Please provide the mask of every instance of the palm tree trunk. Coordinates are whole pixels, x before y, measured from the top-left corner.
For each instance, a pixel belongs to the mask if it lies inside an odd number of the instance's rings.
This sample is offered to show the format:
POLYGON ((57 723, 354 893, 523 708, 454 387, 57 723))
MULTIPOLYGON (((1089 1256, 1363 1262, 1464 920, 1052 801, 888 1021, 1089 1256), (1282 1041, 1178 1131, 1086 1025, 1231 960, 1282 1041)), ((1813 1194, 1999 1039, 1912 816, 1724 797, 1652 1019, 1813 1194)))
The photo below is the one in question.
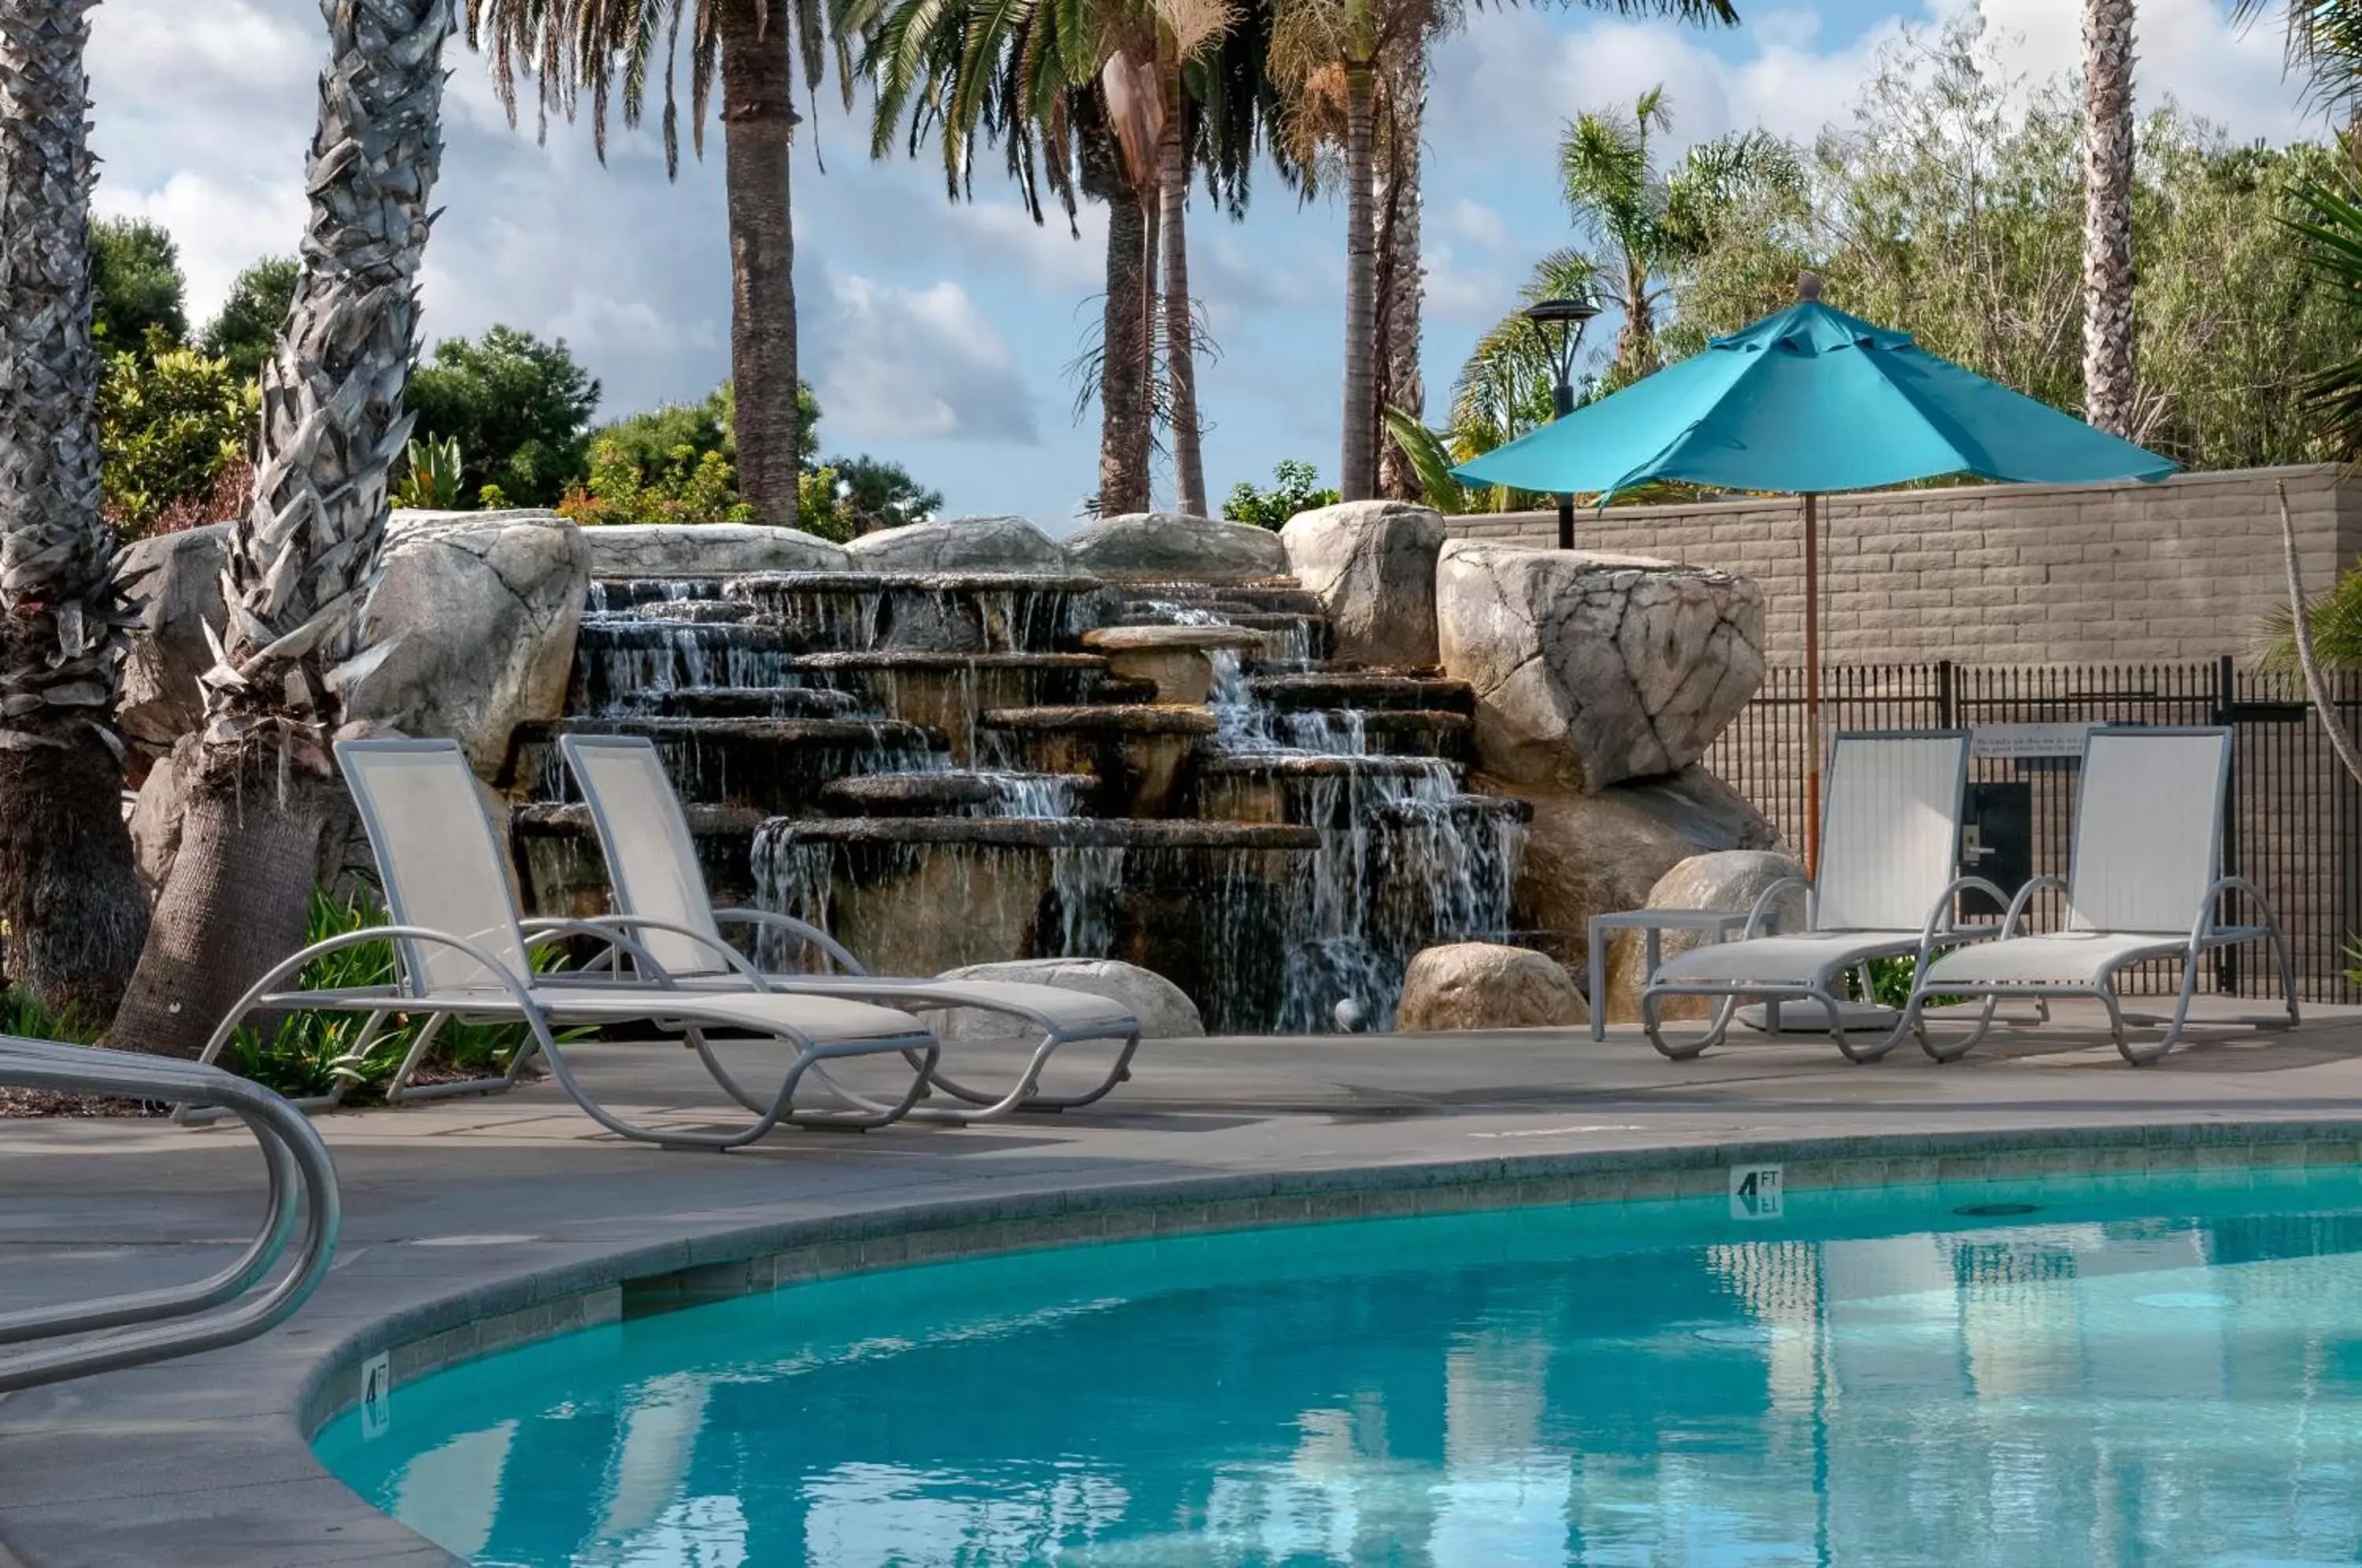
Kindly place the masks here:
POLYGON ((2083 264, 2084 364, 2085 418, 2099 428, 2129 437, 2135 393, 2131 203, 2134 151, 2133 89, 2135 0, 2084 0, 2082 22, 2085 81, 2086 212, 2083 264))
POLYGON ((1188 181, 1185 111, 1180 64, 1177 59, 1165 61, 1162 71, 1164 124, 1159 152, 1164 260, 1164 322, 1176 511, 1188 515, 1209 516, 1195 381, 1193 303, 1189 292, 1186 233, 1186 206, 1188 181))
POLYGON ((48 1007, 101 1022, 113 1013, 143 940, 148 912, 119 805, 123 777, 118 742, 108 726, 129 619, 113 571, 114 539, 101 514, 87 219, 95 164, 86 144, 88 0, 15 0, 0 8, 0 919, 7 922, 7 976, 48 1007))
POLYGON ((343 692, 372 651, 358 643, 358 621, 387 523, 389 472, 413 425, 402 404, 418 343, 416 282, 432 215, 430 198, 439 166, 440 49, 452 26, 452 0, 320 0, 331 43, 306 173, 311 210, 284 342, 263 370, 253 499, 230 539, 222 578, 228 615, 215 666, 205 673, 206 723, 179 849, 110 1041, 125 1048, 190 1055, 268 963, 302 944, 306 901, 328 830, 347 809, 328 749, 344 719, 343 692))
POLYGON ((732 264, 732 366, 736 396, 735 445, 739 491, 765 525, 795 527, 800 458, 797 401, 798 375, 790 186, 795 107, 785 0, 767 6, 750 0, 723 0, 718 6, 725 162, 725 193, 732 264))
POLYGON ((1157 407, 1155 386, 1161 359, 1157 351, 1162 331, 1158 272, 1161 258, 1161 193, 1153 174, 1140 191, 1139 203, 1142 214, 1142 258, 1138 268, 1139 293, 1133 304, 1139 317, 1139 339, 1142 356, 1141 380, 1143 390, 1142 417, 1137 433, 1140 443, 1138 460, 1142 476, 1142 510, 1153 503, 1149 479, 1157 407))
POLYGON ((1149 506, 1146 321, 1142 306, 1145 225, 1142 205, 1120 193, 1110 201, 1107 246, 1100 390, 1102 422, 1098 501, 1101 513, 1110 515, 1144 512, 1149 506))
MULTIPOLYGON (((1379 259, 1383 283, 1377 293, 1382 389, 1375 401, 1424 421, 1424 388, 1420 359, 1424 280, 1421 237, 1423 115, 1427 64, 1423 42, 1406 72, 1399 91, 1390 94, 1384 210, 1384 245, 1379 259)), ((1394 439, 1382 436, 1378 457, 1378 493, 1391 498, 1424 503, 1426 491, 1407 453, 1394 439)))
POLYGON ((1375 281, 1374 180, 1374 66, 1368 59, 1347 61, 1347 136, 1345 181, 1347 195, 1346 313, 1341 443, 1341 498, 1347 501, 1370 499, 1374 492, 1377 411, 1375 407, 1375 281))

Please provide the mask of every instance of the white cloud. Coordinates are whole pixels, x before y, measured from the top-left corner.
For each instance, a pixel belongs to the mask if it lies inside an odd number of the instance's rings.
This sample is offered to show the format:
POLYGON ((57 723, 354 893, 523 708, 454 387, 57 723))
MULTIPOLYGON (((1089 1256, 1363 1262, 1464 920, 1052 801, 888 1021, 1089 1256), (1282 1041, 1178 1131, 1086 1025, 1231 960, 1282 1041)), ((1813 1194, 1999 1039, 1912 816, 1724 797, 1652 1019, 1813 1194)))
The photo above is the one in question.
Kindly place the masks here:
POLYGON ((889 286, 859 275, 830 271, 827 280, 832 310, 806 326, 819 340, 813 381, 833 443, 893 438, 996 440, 1032 446, 1041 440, 1032 399, 997 330, 978 313, 959 283, 946 279, 921 290, 889 286))

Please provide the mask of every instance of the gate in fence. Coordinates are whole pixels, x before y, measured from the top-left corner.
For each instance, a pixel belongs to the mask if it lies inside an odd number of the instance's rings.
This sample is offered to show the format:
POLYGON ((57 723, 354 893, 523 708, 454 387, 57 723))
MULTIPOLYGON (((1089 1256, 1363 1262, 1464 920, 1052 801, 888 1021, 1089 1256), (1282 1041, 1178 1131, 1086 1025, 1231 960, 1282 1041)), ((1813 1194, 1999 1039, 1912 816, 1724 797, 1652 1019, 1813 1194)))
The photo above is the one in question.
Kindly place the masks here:
MULTIPOLYGON (((2362 926, 2362 792, 2339 765, 2300 681, 2243 670, 2227 657, 2203 663, 2145 666, 1999 668, 1943 663, 1826 668, 1822 673, 1822 745, 1840 730, 1966 727, 1973 734, 1967 865, 2007 889, 2038 874, 2066 875, 2082 734, 2093 723, 2230 724, 2235 735, 2232 790, 2224 823, 2224 870, 2251 878, 2273 904, 2293 945, 2302 997, 2314 1001, 2362 1001, 2348 948, 2362 926)), ((1803 843, 1805 808, 1805 672, 1781 667, 1709 752, 1705 765, 1751 801, 1793 845, 1803 843)), ((2275 981, 2260 950, 2222 954, 2212 980, 2220 991, 2267 995, 2275 981)), ((2352 728, 2362 719, 2362 678, 2332 677, 2334 717, 2352 728)))

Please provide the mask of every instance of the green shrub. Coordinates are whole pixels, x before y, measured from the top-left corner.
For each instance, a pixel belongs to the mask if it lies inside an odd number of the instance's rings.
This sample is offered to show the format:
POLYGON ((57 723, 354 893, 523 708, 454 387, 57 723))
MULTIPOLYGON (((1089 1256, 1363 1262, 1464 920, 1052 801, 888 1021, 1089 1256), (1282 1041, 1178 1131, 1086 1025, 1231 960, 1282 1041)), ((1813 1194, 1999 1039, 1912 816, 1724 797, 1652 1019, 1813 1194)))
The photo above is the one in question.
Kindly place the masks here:
MULTIPOLYGON (((447 511, 460 509, 464 494, 464 455, 457 436, 437 443, 432 435, 407 442, 402 476, 393 488, 392 503, 400 507, 447 511)), ((498 487, 489 485, 482 488, 498 495, 498 487)))
POLYGON ((1285 458, 1275 466, 1272 488, 1266 491, 1247 481, 1240 481, 1224 502, 1222 512, 1226 519, 1277 530, 1299 512, 1336 503, 1341 497, 1338 490, 1319 488, 1318 471, 1311 464, 1285 458))
MULTIPOLYGON (((365 1052, 356 1052, 367 1022, 367 1014, 315 1011, 285 1014, 267 1043, 252 1024, 235 1030, 223 1055, 223 1066, 292 1099, 324 1096, 343 1083, 348 1104, 376 1101, 432 1016, 402 1014, 392 1021, 365 1052)), ((425 1065, 472 1077, 502 1071, 530 1036, 524 1025, 472 1023, 454 1018, 440 1030, 425 1065)), ((314 959, 299 973, 295 985, 305 989, 354 988, 391 985, 398 978, 393 945, 389 942, 361 943, 314 959)), ((363 899, 343 903, 316 887, 312 895, 305 944, 387 923, 381 911, 363 899)), ((537 973, 562 966, 562 955, 547 949, 535 961, 537 973)))
POLYGON ((738 498, 732 464, 719 450, 699 451, 686 444, 675 447, 664 461, 645 467, 620 444, 602 438, 591 445, 590 478, 562 499, 557 510, 581 525, 603 525, 747 523, 754 520, 753 509, 738 498))
POLYGON ((148 353, 111 352, 103 362, 98 395, 102 494, 106 513, 127 536, 136 537, 156 530, 170 513, 210 496, 222 476, 239 462, 259 401, 254 383, 240 377, 226 360, 150 341, 148 353))

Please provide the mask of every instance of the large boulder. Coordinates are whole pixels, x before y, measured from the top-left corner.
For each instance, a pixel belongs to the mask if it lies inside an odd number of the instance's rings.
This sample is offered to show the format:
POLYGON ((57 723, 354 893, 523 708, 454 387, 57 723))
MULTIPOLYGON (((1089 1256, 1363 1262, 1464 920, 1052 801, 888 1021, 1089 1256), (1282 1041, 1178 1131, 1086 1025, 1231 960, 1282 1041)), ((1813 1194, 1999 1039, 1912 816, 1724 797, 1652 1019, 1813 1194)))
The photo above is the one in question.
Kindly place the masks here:
POLYGON ((1760 686, 1763 677, 1763 609, 1760 591, 1749 578, 1649 558, 1452 540, 1440 553, 1436 593, 1440 657, 1446 673, 1472 683, 1477 697, 1476 746, 1485 769, 1519 784, 1595 791, 1625 780, 1675 772, 1697 761, 1760 686))
POLYGON ((204 696, 198 681, 213 659, 200 623, 208 621, 218 632, 225 621, 219 579, 231 523, 221 524, 143 538, 127 547, 120 567, 129 591, 145 601, 140 628, 135 633, 124 669, 119 723, 128 740, 151 757, 169 753, 177 738, 198 728, 204 696))
MULTIPOLYGON (((1765 850, 1725 850, 1694 856, 1677 864, 1653 885, 1640 908, 1650 910, 1700 910, 1749 913, 1767 890, 1783 879, 1804 878, 1803 864, 1785 854, 1765 850)), ((1616 933, 1608 962, 1606 1018, 1619 1021, 1638 1021, 1639 991, 1645 980, 1646 942, 1640 932, 1616 933)), ((1801 888, 1783 894, 1773 910, 1778 930, 1801 929, 1806 903, 1801 888)), ((1661 1015, 1669 1019, 1700 1018, 1707 1015, 1712 1004, 1703 998, 1666 998, 1661 1015)), ((1661 933, 1661 958, 1670 958, 1706 940, 1704 933, 1671 929, 1661 933)))
MULTIPOLYGON (((382 549, 380 578, 363 612, 363 634, 386 640, 384 656, 348 693, 348 717, 414 734, 456 736, 481 773, 497 771, 516 724, 557 718, 562 711, 577 631, 591 572, 587 532, 547 512, 434 513, 395 513, 382 549)), ((137 542, 127 554, 126 570, 144 574, 132 589, 149 601, 127 662, 124 722, 127 733, 149 756, 161 756, 203 717, 199 677, 212 661, 199 623, 226 624, 219 577, 229 524, 137 542)))
POLYGON ((1066 558, 1076 569, 1118 580, 1237 582, 1286 575, 1288 558, 1276 534, 1257 526, 1178 513, 1152 512, 1108 516, 1080 529, 1066 541, 1066 558))
POLYGON ((1747 800, 1700 767, 1669 778, 1617 786, 1596 792, 1538 790, 1481 774, 1470 779, 1472 790, 1524 797, 1533 810, 1512 895, 1512 918, 1518 928, 1551 933, 1554 955, 1577 974, 1586 966, 1589 917, 1643 907, 1658 882, 1681 861, 1712 851, 1777 848, 1778 832, 1747 800))
POLYGON ((1065 551, 1028 519, 1014 515, 961 517, 921 523, 863 535, 844 547, 851 565, 855 569, 922 572, 980 571, 1063 573, 1067 566, 1065 551))
POLYGON ((1580 1026, 1589 1022, 1589 1013, 1579 988, 1556 961, 1533 949, 1470 941, 1429 948, 1415 955, 1407 968, 1395 1028, 1401 1032, 1580 1026))
POLYGON ((844 547, 801 531, 749 525, 629 525, 590 527, 582 531, 590 545, 590 576, 598 580, 671 580, 724 577, 769 571, 844 570, 849 563, 844 547))
POLYGON ((1447 536, 1440 515, 1429 508, 1394 501, 1363 501, 1337 504, 1297 513, 1278 535, 1294 576, 1320 601, 1333 625, 1337 657, 1382 668, 1422 668, 1436 665, 1439 657, 1435 607, 1437 562, 1447 536))
MULTIPOLYGON (((1202 1037, 1207 1033, 1196 1004, 1175 985, 1150 969, 1109 958, 1057 957, 976 964, 947 970, 939 977, 949 980, 992 980, 1046 985, 1103 997, 1125 1006, 1141 1023, 1142 1040, 1202 1037)), ((936 1026, 945 1044, 1038 1035, 1039 1032, 1003 1015, 964 1011, 949 1015, 936 1026)))
POLYGON ((381 560, 381 577, 362 613, 362 643, 382 643, 384 653, 347 695, 349 714, 413 735, 458 737, 480 775, 496 773, 507 756, 512 732, 521 723, 557 719, 562 711, 592 563, 586 532, 555 514, 461 514, 447 519, 412 522, 389 531, 381 560))

